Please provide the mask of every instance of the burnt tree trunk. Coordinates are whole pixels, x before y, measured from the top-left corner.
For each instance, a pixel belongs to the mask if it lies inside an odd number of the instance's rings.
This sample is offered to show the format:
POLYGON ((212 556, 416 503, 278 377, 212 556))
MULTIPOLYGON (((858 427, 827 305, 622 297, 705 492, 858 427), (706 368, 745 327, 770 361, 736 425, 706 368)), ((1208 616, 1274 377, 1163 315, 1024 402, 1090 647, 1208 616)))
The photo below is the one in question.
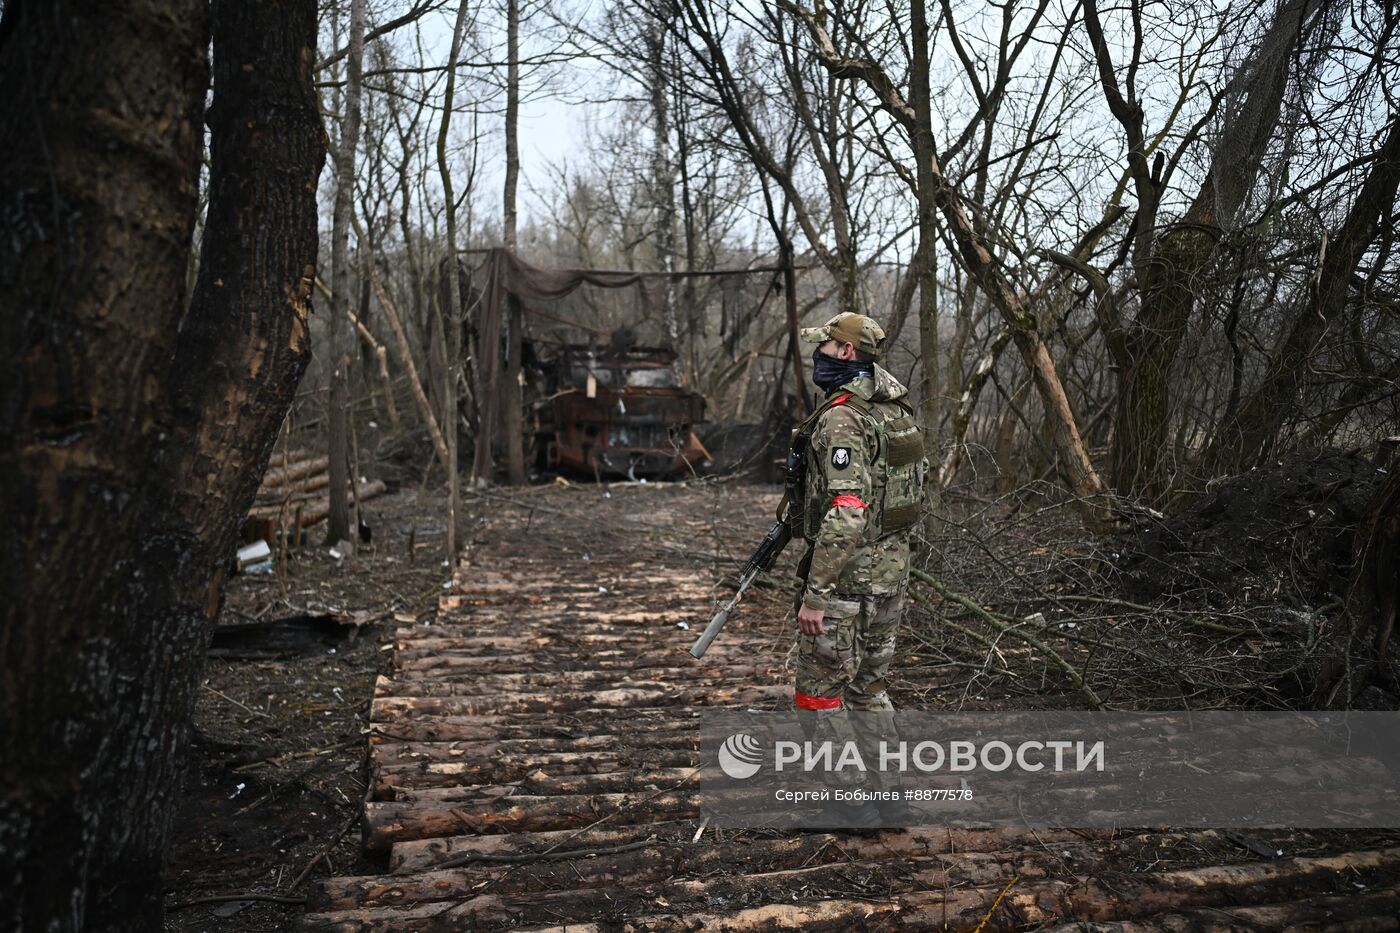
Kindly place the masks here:
POLYGON ((0 924, 9 929, 160 930, 162 862, 202 657, 221 598, 222 572, 308 355, 307 325, 316 251, 315 183, 324 152, 312 83, 316 22, 311 0, 213 5, 215 100, 208 114, 213 143, 209 214, 194 301, 184 315, 185 268, 196 210, 210 20, 204 0, 11 3, 0 23, 0 117, 0 212, 9 233, 0 249, 0 318, 8 361, 0 410, 0 500, 11 524, 0 559, 4 604, 0 621, 0 714, 6 748, 0 768, 0 924))

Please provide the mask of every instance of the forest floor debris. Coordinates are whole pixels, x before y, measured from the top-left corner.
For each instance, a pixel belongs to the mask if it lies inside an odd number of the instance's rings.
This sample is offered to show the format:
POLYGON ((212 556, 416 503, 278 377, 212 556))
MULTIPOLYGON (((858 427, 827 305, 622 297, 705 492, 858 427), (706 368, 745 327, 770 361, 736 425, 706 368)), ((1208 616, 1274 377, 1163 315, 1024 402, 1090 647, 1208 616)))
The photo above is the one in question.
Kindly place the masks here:
POLYGON ((412 489, 366 503, 364 519, 374 530, 373 546, 362 546, 356 554, 336 560, 318 542, 311 528, 309 543, 272 574, 232 576, 197 702, 183 794, 167 863, 167 931, 271 931, 292 929, 301 913, 306 880, 334 872, 375 870, 362 856, 357 824, 365 791, 365 723, 373 680, 386 666, 386 641, 398 618, 430 622, 449 571, 444 565, 445 498, 431 493, 420 496, 412 489))

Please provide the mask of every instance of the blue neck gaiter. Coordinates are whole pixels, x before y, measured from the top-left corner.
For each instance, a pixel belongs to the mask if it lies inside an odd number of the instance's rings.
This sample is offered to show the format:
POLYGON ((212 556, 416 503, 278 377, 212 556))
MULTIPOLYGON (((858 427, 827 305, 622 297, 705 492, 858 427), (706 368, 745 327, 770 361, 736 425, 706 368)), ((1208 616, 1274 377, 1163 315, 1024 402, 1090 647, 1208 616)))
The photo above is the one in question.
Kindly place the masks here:
POLYGON ((855 360, 844 360, 824 354, 819 349, 814 351, 812 381, 825 392, 829 393, 861 375, 873 375, 874 363, 855 360))

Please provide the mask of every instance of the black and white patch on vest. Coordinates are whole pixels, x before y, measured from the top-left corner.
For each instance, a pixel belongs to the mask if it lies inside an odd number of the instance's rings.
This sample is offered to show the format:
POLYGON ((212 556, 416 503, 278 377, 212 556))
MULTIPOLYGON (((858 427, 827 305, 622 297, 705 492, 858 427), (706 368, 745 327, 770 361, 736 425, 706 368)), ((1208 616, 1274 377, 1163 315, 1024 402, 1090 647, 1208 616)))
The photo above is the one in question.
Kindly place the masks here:
POLYGON ((831 462, 834 468, 841 470, 846 468, 850 462, 850 449, 843 447, 837 447, 832 450, 831 462))

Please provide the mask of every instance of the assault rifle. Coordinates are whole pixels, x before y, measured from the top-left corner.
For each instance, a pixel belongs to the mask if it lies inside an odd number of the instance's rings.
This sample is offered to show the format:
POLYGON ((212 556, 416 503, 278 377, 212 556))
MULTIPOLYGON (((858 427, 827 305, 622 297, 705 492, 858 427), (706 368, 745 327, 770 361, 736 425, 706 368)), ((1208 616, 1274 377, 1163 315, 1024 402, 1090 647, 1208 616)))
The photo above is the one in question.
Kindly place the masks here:
POLYGON ((785 493, 778 509, 778 519, 755 551, 744 565, 739 587, 732 599, 717 612, 689 652, 697 659, 703 656, 726 623, 730 614, 759 572, 768 570, 792 537, 792 528, 788 517, 790 509, 800 509, 803 501, 805 477, 805 452, 811 438, 810 425, 814 419, 808 418, 794 435, 785 463, 785 493))
POLYGON ((759 574, 771 567, 792 537, 792 509, 800 518, 806 483, 806 445, 812 444, 812 423, 831 405, 822 405, 795 430, 783 470, 783 502, 778 503, 778 518, 743 567, 743 572, 739 578, 739 590, 710 621, 690 651, 690 657, 703 657, 731 614, 746 590, 759 574))
POLYGON ((785 521, 776 521, 761 543, 745 564, 738 589, 729 602, 718 611, 690 650, 690 654, 697 659, 704 655, 712 642, 726 623, 730 614, 758 574, 769 569, 792 537, 791 529, 785 521))

